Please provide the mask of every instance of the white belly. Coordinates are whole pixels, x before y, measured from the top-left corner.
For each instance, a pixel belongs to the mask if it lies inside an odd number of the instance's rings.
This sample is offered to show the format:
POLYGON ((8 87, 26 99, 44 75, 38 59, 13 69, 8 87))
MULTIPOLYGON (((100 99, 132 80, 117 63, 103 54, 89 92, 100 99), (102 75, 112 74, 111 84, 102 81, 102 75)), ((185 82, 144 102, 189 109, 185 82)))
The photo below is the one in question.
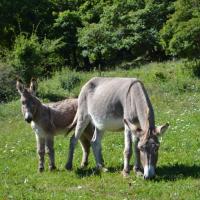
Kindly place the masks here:
POLYGON ((94 125, 100 130, 115 131, 119 131, 123 129, 124 127, 123 120, 120 118, 103 118, 93 117, 92 115, 92 120, 94 125))

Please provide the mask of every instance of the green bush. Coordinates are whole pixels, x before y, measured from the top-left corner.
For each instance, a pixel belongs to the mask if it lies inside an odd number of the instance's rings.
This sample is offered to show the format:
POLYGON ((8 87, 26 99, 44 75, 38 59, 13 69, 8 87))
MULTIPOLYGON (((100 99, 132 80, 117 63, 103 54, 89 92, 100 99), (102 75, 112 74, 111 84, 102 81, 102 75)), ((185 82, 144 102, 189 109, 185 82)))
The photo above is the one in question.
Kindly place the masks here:
POLYGON ((156 80, 163 81, 163 82, 166 81, 167 77, 166 76, 163 72, 156 72, 155 75, 156 80))
POLYGON ((0 103, 5 102, 12 100, 17 96, 17 92, 15 86, 16 75, 14 69, 6 64, 0 61, 0 103))
POLYGON ((61 77, 60 80, 61 87, 66 90, 70 93, 77 85, 79 85, 81 81, 80 77, 75 74, 71 74, 66 77, 65 78, 61 77))
POLYGON ((184 70, 191 72, 193 75, 199 78, 200 78, 200 59, 194 59, 192 60, 186 60, 184 63, 184 70))
POLYGON ((200 32, 200 25, 199 27, 200 21, 200 2, 196 0, 186 1, 188 0, 177 0, 175 4, 175 12, 173 13, 160 32, 160 41, 167 54, 177 57, 182 58, 199 59, 200 57, 200 42, 199 38, 200 32))
POLYGON ((8 62, 16 69, 18 75, 23 78, 26 82, 30 81, 31 77, 35 76, 36 77, 49 75, 52 71, 54 71, 59 68, 63 65, 63 58, 59 56, 57 52, 58 50, 63 44, 60 39, 54 40, 50 40, 45 38, 44 40, 40 41, 36 34, 32 34, 29 38, 26 34, 21 34, 16 38, 14 46, 10 54, 8 62))

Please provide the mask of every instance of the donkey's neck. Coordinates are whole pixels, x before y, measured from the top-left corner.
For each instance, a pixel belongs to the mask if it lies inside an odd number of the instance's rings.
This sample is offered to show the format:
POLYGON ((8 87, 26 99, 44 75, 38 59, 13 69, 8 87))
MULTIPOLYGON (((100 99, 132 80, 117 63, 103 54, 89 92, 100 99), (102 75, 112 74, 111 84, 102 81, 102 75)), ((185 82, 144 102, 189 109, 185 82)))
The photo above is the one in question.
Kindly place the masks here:
POLYGON ((137 91, 136 90, 137 97, 135 99, 136 108, 138 116, 138 118, 140 125, 143 130, 153 129, 155 128, 155 124, 154 113, 153 108, 148 95, 143 85, 144 84, 139 84, 136 89, 137 91))
POLYGON ((50 108, 48 106, 44 104, 39 101, 38 100, 37 105, 36 113, 35 113, 33 121, 36 123, 39 123, 41 120, 42 119, 46 118, 49 114, 49 110, 50 108))

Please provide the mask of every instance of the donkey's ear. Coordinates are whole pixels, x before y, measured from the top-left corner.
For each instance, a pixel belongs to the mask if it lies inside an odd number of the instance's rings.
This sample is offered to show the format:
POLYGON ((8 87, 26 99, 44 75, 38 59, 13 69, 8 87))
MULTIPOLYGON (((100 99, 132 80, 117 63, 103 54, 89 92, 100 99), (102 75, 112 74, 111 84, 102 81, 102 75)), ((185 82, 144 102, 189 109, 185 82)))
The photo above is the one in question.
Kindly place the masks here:
POLYGON ((16 88, 21 95, 25 90, 25 87, 21 79, 17 79, 16 84, 16 88))
POLYGON ((36 78, 32 78, 30 84, 29 90, 31 94, 35 96, 36 94, 37 86, 38 88, 37 79, 36 78))
POLYGON ((124 119, 124 122, 131 131, 136 137, 142 137, 140 136, 144 135, 144 131, 143 130, 139 128, 128 120, 129 119, 124 119))
POLYGON ((169 123, 164 124, 166 125, 157 126, 154 131, 154 134, 158 136, 160 136, 165 133, 165 132, 168 128, 169 127, 169 123))

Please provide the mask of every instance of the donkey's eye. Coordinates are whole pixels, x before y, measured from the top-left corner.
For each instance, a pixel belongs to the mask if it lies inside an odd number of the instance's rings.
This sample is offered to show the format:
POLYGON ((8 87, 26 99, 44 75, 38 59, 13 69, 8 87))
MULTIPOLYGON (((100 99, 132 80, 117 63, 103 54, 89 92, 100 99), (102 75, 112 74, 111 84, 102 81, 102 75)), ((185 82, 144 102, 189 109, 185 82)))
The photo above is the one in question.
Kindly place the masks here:
POLYGON ((22 101, 22 105, 25 105, 27 103, 24 101, 22 101))

